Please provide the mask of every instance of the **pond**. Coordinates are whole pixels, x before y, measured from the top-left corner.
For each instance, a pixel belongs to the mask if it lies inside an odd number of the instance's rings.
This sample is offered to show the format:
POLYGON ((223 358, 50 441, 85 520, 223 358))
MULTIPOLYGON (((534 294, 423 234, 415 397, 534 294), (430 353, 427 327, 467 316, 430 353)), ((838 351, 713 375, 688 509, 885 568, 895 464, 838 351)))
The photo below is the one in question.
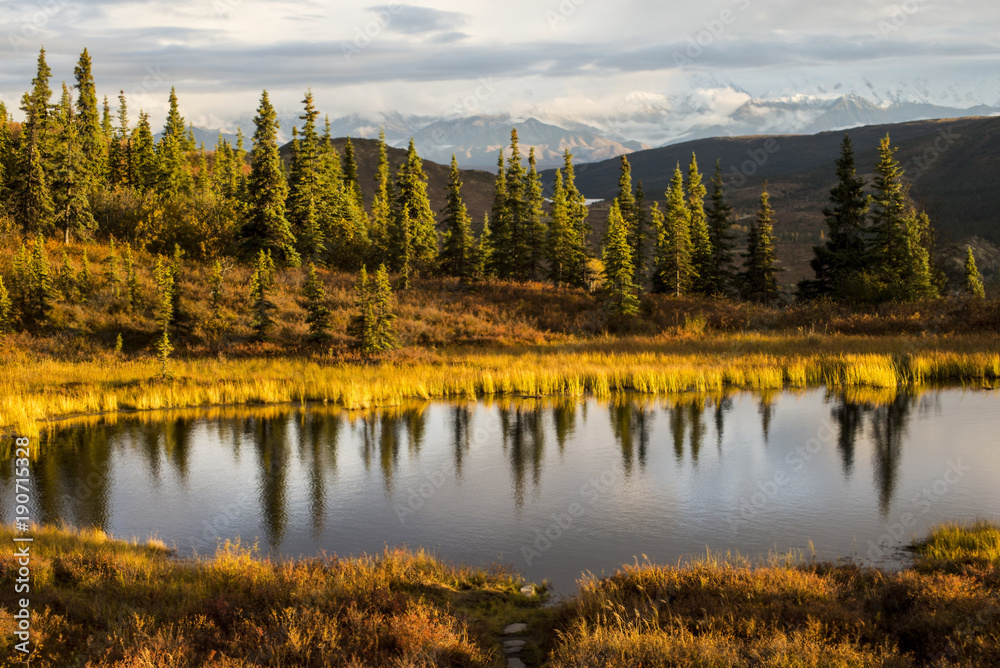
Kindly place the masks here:
MULTIPOLYGON (((798 550, 830 561, 845 557, 892 568, 905 562, 902 546, 938 522, 997 518, 1000 513, 1000 395, 993 391, 938 389, 912 394, 811 390, 758 395, 746 393, 666 397, 622 396, 612 400, 520 399, 473 403, 430 402, 364 413, 321 406, 217 409, 109 416, 61 425, 44 436, 33 469, 32 519, 100 527, 118 537, 158 537, 183 555, 212 554, 221 540, 238 538, 272 556, 352 555, 398 545, 426 548, 446 560, 471 564, 507 562, 532 581, 549 580, 559 593, 572 593, 582 572, 607 573, 638 559, 672 564, 684 557, 731 551, 752 557, 798 550)), ((14 492, 11 466, 0 470, 0 517, 12 523, 14 492)))

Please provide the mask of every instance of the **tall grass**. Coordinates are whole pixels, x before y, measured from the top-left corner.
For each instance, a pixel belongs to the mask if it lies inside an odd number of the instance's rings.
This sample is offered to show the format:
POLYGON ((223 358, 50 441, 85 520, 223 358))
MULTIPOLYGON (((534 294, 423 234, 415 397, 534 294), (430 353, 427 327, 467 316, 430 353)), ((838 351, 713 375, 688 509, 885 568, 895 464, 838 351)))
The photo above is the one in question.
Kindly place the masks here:
POLYGON ((989 385, 1000 381, 1000 358, 994 337, 970 337, 937 341, 913 353, 910 338, 870 339, 863 337, 766 337, 757 335, 708 337, 700 340, 613 339, 569 344, 405 352, 373 365, 320 356, 220 358, 192 357, 171 362, 172 380, 158 379, 157 362, 150 356, 121 357, 110 353, 73 361, 13 348, 0 353, 0 429, 35 436, 42 421, 69 415, 125 410, 148 410, 232 404, 319 402, 355 409, 397 405, 409 399, 472 398, 503 396, 592 395, 603 398, 619 392, 659 393, 716 392, 726 389, 766 390, 823 385, 838 388, 872 388, 890 391, 902 385, 953 382, 989 385))

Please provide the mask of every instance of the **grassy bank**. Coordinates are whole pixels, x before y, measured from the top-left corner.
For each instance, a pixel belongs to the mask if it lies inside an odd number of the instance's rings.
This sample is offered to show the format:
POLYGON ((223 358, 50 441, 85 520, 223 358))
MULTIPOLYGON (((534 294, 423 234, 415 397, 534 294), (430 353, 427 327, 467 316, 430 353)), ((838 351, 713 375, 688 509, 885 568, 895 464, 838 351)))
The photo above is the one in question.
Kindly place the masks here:
POLYGON ((169 380, 159 379, 157 362, 149 356, 103 353, 69 358, 31 350, 29 346, 12 346, 0 354, 0 430, 36 435, 45 420, 73 414, 231 404, 255 404, 318 401, 354 409, 396 405, 408 399, 557 395, 605 397, 616 392, 669 393, 731 389, 763 390, 821 385, 850 388, 893 388, 903 385, 956 382, 988 387, 1000 381, 1000 337, 983 335, 937 337, 816 335, 704 334, 694 336, 599 338, 585 342, 492 348, 409 349, 373 365, 324 355, 266 355, 233 358, 198 356, 172 360, 169 380))
MULTIPOLYGON (((503 666, 500 630, 511 621, 528 621, 532 640, 526 651, 530 666, 822 667, 875 666, 907 668, 1000 666, 1000 531, 993 525, 942 527, 917 547, 915 567, 895 574, 849 565, 774 563, 753 566, 745 562, 705 560, 678 567, 633 565, 606 579, 585 581, 578 596, 553 608, 541 608, 539 599, 520 595, 517 575, 499 568, 487 571, 447 566, 424 554, 399 551, 355 559, 315 559, 291 563, 271 562, 236 546, 225 546, 212 560, 176 561, 157 546, 116 542, 97 531, 34 530, 32 608, 36 666, 115 666, 171 668, 194 666, 503 666)), ((17 566, 10 549, 0 552, 0 639, 5 665, 12 665, 12 590, 17 566)), ((10 545, 11 531, 0 529, 0 544, 10 545)))

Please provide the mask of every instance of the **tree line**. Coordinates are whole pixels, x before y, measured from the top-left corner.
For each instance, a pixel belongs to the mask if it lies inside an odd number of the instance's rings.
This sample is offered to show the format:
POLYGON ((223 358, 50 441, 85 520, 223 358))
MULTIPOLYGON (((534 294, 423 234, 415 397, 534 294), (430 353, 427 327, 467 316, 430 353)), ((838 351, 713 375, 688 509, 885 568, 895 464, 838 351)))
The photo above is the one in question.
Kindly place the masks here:
MULTIPOLYGON (((328 118, 322 131, 311 91, 304 95, 301 127, 293 128, 288 166, 279 153, 277 115, 266 90, 261 94, 249 153, 240 134, 234 145, 220 136, 213 152, 197 145, 171 88, 167 118, 157 141, 144 111, 133 127, 123 91, 113 119, 107 96, 99 103, 88 52, 84 49, 74 70, 73 90, 63 82, 59 102, 52 104, 51 72, 41 49, 31 89, 22 98, 23 123, 15 123, 0 102, 0 199, 3 215, 30 237, 61 235, 64 241, 100 237, 126 241, 126 263, 133 247, 164 254, 178 248, 194 259, 212 260, 229 254, 257 267, 257 293, 266 293, 266 262, 279 267, 317 266, 352 272, 364 270, 365 295, 392 273, 398 289, 406 289, 413 273, 450 275, 463 280, 547 280, 556 286, 604 288, 610 310, 620 314, 636 313, 642 293, 736 297, 766 303, 779 303, 773 214, 766 183, 738 270, 733 217, 717 162, 709 194, 694 154, 685 174, 678 163, 663 201, 649 206, 640 181, 633 187, 628 159, 622 155, 619 191, 611 207, 597 258, 591 249, 587 202, 576 186, 571 152, 566 151, 549 199, 544 196, 533 147, 524 161, 515 128, 508 148, 499 152, 493 204, 477 236, 461 194, 461 174, 453 155, 443 218, 439 227, 427 193, 427 177, 411 138, 405 161, 391 173, 384 135, 380 136, 374 198, 366 209, 352 143, 347 139, 342 156, 333 145, 328 118), (369 267, 384 267, 368 279, 369 267)), ((913 205, 888 136, 881 142, 872 185, 856 174, 852 142, 845 135, 826 218, 828 233, 811 262, 815 277, 798 284, 799 297, 861 302, 932 298, 943 292, 942 277, 932 262, 933 231, 928 217, 913 205)), ((40 301, 24 292, 45 290, 41 277, 23 281, 19 300, 31 319, 42 318, 40 301)), ((255 296, 255 330, 262 337, 268 329, 266 298, 255 296)), ((970 250, 965 289, 979 295, 983 289, 970 250)), ((27 277, 39 261, 22 257, 14 260, 27 277)), ((11 298, 0 282, 0 312, 11 298)))

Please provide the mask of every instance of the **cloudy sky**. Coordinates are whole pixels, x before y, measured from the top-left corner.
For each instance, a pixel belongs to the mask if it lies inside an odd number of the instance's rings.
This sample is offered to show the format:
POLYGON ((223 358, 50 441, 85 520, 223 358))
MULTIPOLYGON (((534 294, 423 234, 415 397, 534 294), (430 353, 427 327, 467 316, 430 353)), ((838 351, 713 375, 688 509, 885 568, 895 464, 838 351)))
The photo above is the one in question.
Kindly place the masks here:
POLYGON ((367 5, 307 0, 39 0, 0 0, 0 98, 13 108, 33 76, 38 48, 44 43, 56 82, 72 79, 72 66, 84 46, 91 50, 98 87, 114 101, 118 90, 125 89, 133 115, 140 106, 162 123, 170 86, 176 86, 186 118, 205 128, 229 127, 253 114, 262 88, 267 88, 280 114, 296 114, 305 88, 312 87, 320 109, 332 117, 392 111, 435 116, 505 113, 590 121, 641 113, 652 107, 701 106, 703 112, 725 114, 751 96, 860 92, 883 102, 895 96, 916 97, 962 107, 1000 102, 1000 4, 993 0, 910 0, 897 4, 874 0, 840 0, 830 4, 797 0, 706 0, 676 4, 653 0, 511 0, 505 3, 446 0, 427 0, 418 4, 367 5))

